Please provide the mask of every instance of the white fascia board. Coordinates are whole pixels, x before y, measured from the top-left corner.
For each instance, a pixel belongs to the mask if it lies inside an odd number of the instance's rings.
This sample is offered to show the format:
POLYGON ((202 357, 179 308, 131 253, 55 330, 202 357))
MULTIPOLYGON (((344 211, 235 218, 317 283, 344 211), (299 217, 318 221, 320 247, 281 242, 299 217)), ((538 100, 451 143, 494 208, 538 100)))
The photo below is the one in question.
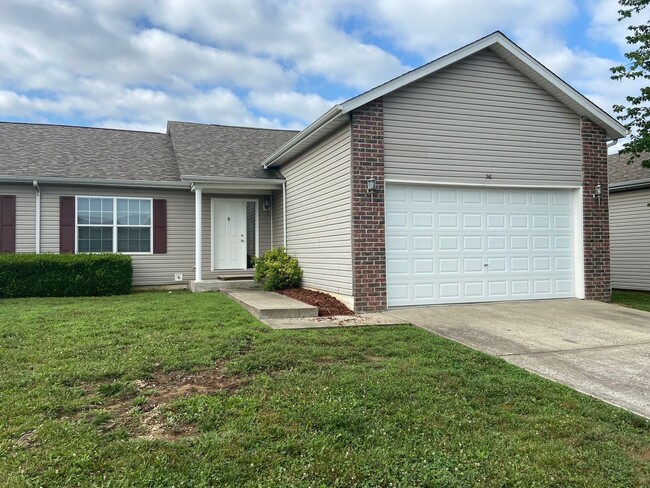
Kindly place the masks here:
POLYGON ((323 132, 331 127, 333 131, 342 121, 339 117, 342 113, 341 105, 336 105, 329 110, 315 121, 300 132, 286 143, 271 154, 263 161, 262 166, 266 169, 285 162, 291 154, 298 152, 307 147, 325 135, 330 131, 323 132))
POLYGON ((189 189, 189 183, 181 181, 176 182, 172 181, 163 181, 133 180, 101 179, 76 178, 62 177, 16 176, 6 176, 0 175, 0 182, 9 183, 27 183, 31 184, 35 179, 40 184, 51 184, 72 185, 95 186, 130 187, 156 188, 165 189, 189 189))

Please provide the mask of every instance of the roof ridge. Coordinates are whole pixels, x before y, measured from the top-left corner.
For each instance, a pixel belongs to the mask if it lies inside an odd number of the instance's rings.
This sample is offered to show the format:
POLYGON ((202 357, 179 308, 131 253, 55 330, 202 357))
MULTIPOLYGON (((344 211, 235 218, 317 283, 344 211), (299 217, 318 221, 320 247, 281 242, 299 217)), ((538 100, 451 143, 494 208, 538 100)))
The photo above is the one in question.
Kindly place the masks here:
POLYGON ((263 128, 265 127, 253 127, 237 125, 217 124, 202 123, 198 122, 186 121, 181 121, 169 120, 168 123, 174 123, 192 125, 198 125, 210 127, 219 127, 232 128, 254 130, 272 131, 285 132, 301 132, 301 130, 293 129, 263 128))
POLYGON ((102 127, 85 126, 79 125, 46 123, 24 122, 4 121, 0 121, 0 124, 13 125, 48 127, 58 127, 76 129, 82 129, 101 130, 122 132, 126 132, 161 135, 166 135, 165 132, 147 131, 143 130, 102 127))

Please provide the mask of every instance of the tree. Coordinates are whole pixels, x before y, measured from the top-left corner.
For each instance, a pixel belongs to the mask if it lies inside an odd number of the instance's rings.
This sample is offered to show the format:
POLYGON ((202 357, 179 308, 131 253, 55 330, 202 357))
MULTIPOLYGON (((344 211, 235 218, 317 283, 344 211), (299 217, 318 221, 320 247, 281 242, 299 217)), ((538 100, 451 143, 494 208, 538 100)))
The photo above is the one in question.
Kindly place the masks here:
MULTIPOLYGON (((644 86, 636 96, 626 96, 627 105, 614 105, 613 109, 619 119, 631 133, 630 140, 625 143, 620 153, 630 154, 630 163, 638 158, 642 152, 650 152, 650 87, 644 86)), ((626 36, 627 43, 634 47, 633 51, 626 53, 627 63, 611 68, 612 79, 620 81, 627 79, 633 80, 640 79, 650 80, 650 20, 644 23, 629 26, 630 35, 626 36)), ((639 14, 650 4, 650 0, 618 0, 621 8, 618 12, 620 16, 618 20, 623 21, 639 14)), ((650 167, 650 158, 641 161, 643 166, 650 167)))

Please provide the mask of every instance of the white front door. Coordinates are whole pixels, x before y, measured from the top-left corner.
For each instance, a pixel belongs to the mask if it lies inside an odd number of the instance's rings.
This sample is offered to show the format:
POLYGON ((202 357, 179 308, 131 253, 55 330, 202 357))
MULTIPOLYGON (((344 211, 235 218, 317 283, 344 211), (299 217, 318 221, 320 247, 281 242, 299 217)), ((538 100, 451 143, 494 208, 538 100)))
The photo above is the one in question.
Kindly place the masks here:
POLYGON ((440 187, 420 185, 395 185, 386 186, 386 237, 388 306, 397 306, 571 297, 576 297, 574 246, 574 203, 572 190, 517 189, 513 188, 440 187))
POLYGON ((214 270, 231 269, 247 269, 246 202, 241 200, 213 199, 213 266, 214 270))

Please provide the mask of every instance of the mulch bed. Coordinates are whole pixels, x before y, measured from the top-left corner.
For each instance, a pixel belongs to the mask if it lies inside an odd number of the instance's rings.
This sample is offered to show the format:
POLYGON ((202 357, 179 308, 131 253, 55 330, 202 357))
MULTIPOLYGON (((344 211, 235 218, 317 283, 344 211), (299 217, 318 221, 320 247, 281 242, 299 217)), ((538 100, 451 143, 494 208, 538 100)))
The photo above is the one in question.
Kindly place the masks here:
POLYGON ((317 291, 298 288, 279 290, 277 293, 319 308, 319 316, 352 315, 356 314, 349 309, 341 302, 329 294, 317 291))

